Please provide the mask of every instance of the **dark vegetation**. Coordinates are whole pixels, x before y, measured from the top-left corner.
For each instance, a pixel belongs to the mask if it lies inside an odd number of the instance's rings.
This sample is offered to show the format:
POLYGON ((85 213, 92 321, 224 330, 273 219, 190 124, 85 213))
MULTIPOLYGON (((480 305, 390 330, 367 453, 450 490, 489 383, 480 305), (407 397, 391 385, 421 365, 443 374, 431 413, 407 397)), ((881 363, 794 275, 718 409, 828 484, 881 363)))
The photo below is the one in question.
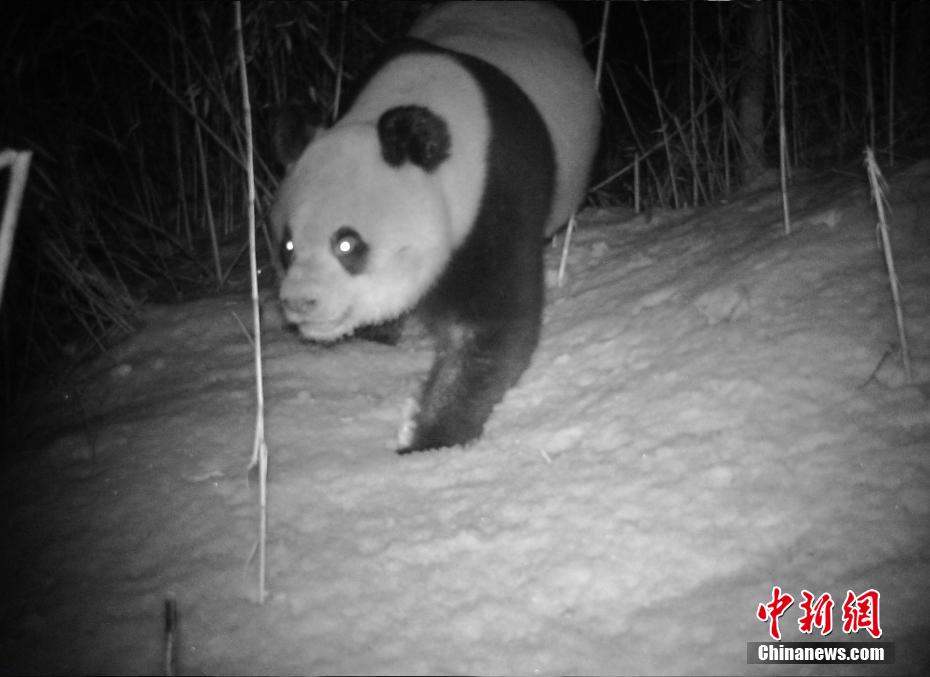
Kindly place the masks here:
MULTIPOLYGON (((102 2, 79 3, 7 3, 0 11, 0 147, 35 151, 0 313, 0 406, 6 438, 17 430, 27 391, 48 392, 67 369, 134 330, 141 302, 179 300, 212 292, 244 289, 248 280, 243 122, 230 2, 102 2)), ((597 205, 679 206, 715 203, 777 161, 778 130, 774 100, 774 3, 612 3, 601 82, 605 118, 604 151, 595 172, 590 200, 597 205)), ((930 5, 920 1, 785 3, 788 144, 790 165, 824 167, 859 161, 864 145, 873 145, 883 163, 914 154, 928 133, 930 5)), ((402 34, 427 2, 253 2, 242 6, 257 150, 256 173, 261 223, 280 170, 273 162, 270 129, 276 107, 288 101, 307 105, 325 122, 337 116, 354 81, 386 41, 402 34)), ((562 3, 578 22, 592 62, 596 59, 603 4, 562 3)), ((265 232, 258 234, 260 260, 270 260, 265 232)))

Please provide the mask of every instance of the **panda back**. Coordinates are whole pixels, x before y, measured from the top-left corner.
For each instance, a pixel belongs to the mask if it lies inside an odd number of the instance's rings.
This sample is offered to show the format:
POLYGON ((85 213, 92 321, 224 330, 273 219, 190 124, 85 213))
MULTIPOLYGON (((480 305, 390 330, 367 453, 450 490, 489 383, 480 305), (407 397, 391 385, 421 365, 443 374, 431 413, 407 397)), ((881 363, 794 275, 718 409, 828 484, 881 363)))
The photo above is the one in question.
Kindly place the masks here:
POLYGON ((584 197, 597 142, 600 124, 599 105, 594 87, 594 76, 583 54, 579 36, 571 20, 560 10, 547 2, 451 2, 440 5, 417 21, 409 35, 447 49, 467 54, 491 63, 512 79, 525 93, 541 115, 552 141, 556 163, 556 183, 550 214, 546 224, 546 235, 551 234, 563 225, 584 197))

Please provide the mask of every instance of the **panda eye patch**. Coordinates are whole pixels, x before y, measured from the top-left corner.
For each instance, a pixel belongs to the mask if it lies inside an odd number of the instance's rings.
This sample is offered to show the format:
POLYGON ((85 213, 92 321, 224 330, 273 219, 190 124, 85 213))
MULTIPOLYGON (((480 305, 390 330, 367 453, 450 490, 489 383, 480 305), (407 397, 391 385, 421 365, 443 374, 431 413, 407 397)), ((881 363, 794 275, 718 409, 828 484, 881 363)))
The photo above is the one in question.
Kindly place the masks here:
POLYGON ((369 247, 359 233, 349 226, 342 226, 334 232, 331 238, 331 248, 334 255, 347 272, 353 275, 359 274, 365 269, 369 247))
POLYGON ((281 262, 285 270, 289 268, 295 257, 296 252, 290 228, 286 226, 281 241, 279 254, 281 262))

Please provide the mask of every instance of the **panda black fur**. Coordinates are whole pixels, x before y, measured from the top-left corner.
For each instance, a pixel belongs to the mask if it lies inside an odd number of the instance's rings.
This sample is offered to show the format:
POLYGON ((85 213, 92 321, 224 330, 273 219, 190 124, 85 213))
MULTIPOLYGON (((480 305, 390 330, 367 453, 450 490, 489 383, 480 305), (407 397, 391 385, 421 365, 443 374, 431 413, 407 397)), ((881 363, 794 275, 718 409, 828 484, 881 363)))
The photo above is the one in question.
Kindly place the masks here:
POLYGON ((563 223, 582 199, 599 129, 599 114, 592 76, 573 25, 557 8, 541 3, 464 3, 443 4, 417 21, 408 38, 398 43, 365 83, 347 113, 330 129, 319 134, 302 153, 284 153, 294 159, 279 189, 271 220, 288 268, 279 292, 286 317, 308 338, 329 342, 364 326, 391 320, 416 307, 436 340, 436 357, 413 415, 401 432, 400 453, 465 443, 479 436, 492 410, 527 367, 538 343, 543 302, 543 236, 563 223))

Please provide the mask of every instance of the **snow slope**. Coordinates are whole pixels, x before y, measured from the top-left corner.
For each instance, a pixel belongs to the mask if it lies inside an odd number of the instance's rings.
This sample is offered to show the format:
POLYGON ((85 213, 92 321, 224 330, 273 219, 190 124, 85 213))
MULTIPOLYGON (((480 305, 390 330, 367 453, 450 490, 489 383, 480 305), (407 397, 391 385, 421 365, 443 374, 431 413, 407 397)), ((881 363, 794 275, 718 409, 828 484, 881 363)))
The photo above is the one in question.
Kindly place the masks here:
POLYGON ((183 673, 778 674, 926 674, 930 668, 930 218, 930 163, 923 161, 890 177, 896 249, 917 385, 903 385, 892 306, 863 172, 799 179, 791 194, 795 233, 783 236, 778 191, 763 188, 718 208, 631 218, 601 213, 585 220, 573 243, 565 285, 550 288, 541 347, 519 385, 496 410, 482 440, 470 447, 398 457, 391 450, 404 402, 416 389, 430 360, 429 343, 413 330, 397 348, 355 340, 327 348, 303 344, 269 326, 264 333, 269 468, 269 600, 255 605, 257 490, 247 475, 254 417, 251 346, 236 317, 251 327, 248 299, 225 297, 148 310, 146 328, 84 370, 51 401, 41 420, 47 445, 4 468, 4 581, 0 672, 162 673, 164 599, 175 594, 179 612, 178 670, 183 673), (797 600, 779 622, 785 639, 871 640, 843 634, 840 607, 847 591, 879 590, 882 640, 896 643, 895 666, 753 666, 746 663, 747 641, 768 641, 768 626, 754 615, 776 584, 797 600), (802 589, 833 595, 833 635, 801 636, 797 623, 802 589))

